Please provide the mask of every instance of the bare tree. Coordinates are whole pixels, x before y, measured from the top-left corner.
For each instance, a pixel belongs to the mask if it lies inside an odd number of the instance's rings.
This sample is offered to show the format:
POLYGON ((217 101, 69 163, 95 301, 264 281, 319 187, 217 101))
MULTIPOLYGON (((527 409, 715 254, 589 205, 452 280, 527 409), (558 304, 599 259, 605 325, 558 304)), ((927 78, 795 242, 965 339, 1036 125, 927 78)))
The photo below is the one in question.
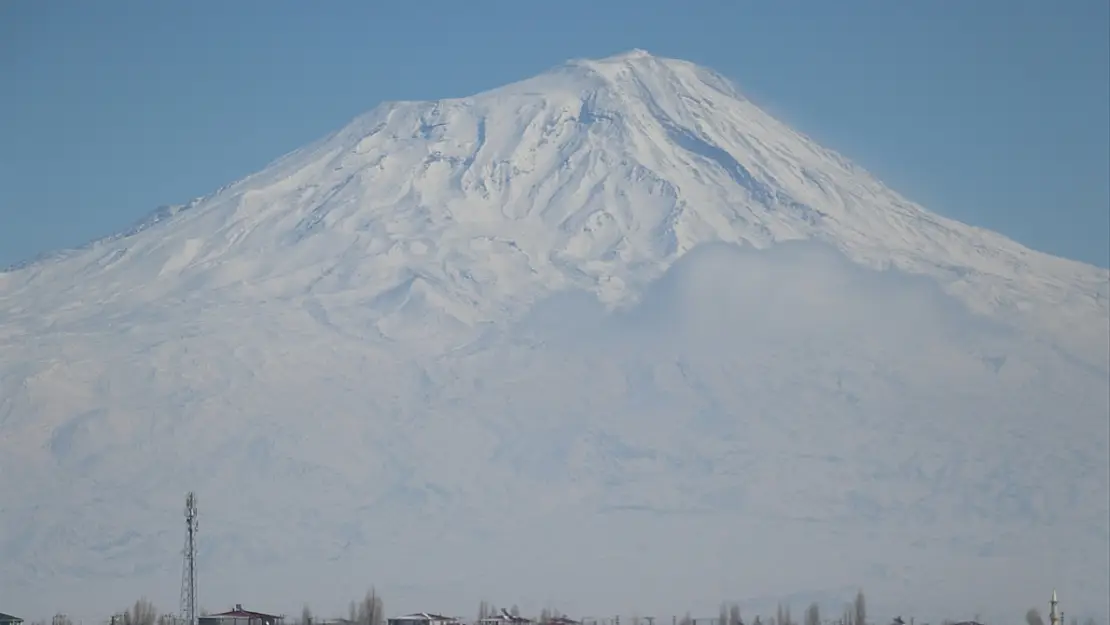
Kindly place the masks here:
POLYGON ((867 621, 867 616, 866 601, 862 589, 857 592, 853 607, 854 609, 854 625, 866 625, 867 621))
POLYGON ((729 607, 728 625, 743 625, 743 620, 742 622, 740 607, 738 603, 734 603, 729 607))
POLYGON ((158 618, 157 610, 153 604, 145 598, 141 598, 130 608, 123 613, 123 625, 156 625, 158 618))
POLYGON ((384 611, 382 599, 377 595, 375 588, 371 587, 367 592, 361 602, 352 602, 349 609, 351 620, 359 625, 383 625, 384 621, 384 611))
POLYGON ((1044 625, 1044 622, 1037 608, 1030 608, 1027 612, 1025 616, 1025 620, 1027 625, 1044 625))
POLYGON ((804 617, 804 625, 821 625, 820 614, 820 610, 817 603, 813 602, 806 609, 804 617))

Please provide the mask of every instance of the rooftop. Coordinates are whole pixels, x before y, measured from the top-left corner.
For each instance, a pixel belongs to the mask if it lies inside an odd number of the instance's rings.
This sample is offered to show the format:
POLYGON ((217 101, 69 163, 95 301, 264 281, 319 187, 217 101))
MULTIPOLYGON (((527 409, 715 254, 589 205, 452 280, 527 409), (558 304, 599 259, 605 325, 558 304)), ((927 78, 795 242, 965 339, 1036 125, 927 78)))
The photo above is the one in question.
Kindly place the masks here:
POLYGON ((507 610, 502 608, 499 614, 492 615, 483 619, 479 622, 488 624, 495 623, 531 623, 531 620, 523 617, 511 615, 507 610))
POLYGON ((243 609, 241 604, 236 604, 234 609, 226 612, 208 615, 211 617, 250 618, 273 619, 282 619, 282 616, 252 611, 243 609))

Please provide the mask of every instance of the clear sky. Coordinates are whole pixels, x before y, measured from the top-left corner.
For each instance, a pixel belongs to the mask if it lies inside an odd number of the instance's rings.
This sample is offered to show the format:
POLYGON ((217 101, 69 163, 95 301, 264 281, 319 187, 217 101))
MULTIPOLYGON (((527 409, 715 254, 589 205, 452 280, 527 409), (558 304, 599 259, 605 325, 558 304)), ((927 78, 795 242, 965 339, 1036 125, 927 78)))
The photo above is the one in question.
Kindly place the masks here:
POLYGON ((735 79, 748 96, 785 121, 870 170, 895 190, 939 213, 1001 232, 1032 247, 1107 267, 1110 261, 1110 2, 1103 0, 852 1, 600 0, 382 0, 368 1, 216 0, 161 1, 9 0, 0 3, 0 266, 119 231, 162 204, 185 202, 250 173, 286 152, 327 133, 382 101, 462 96, 541 72, 571 57, 600 57, 634 48, 705 64, 735 79))

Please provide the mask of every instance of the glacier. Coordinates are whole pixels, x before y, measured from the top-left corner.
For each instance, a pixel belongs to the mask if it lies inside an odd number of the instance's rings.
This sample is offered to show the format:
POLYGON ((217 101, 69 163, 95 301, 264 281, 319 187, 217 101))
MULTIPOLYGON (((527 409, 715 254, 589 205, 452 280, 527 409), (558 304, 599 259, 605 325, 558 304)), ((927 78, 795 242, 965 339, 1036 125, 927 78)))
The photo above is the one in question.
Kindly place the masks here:
POLYGON ((483 598, 536 611, 551 604, 569 613, 714 613, 721 599, 764 610, 779 597, 850 598, 862 585, 873 610, 929 618, 1019 617, 1054 586, 1069 598, 1069 614, 1099 613, 1110 587, 1104 556, 1110 548, 1110 271, 1031 250, 999 234, 942 217, 897 194, 858 166, 764 113, 728 79, 705 67, 636 50, 608 58, 572 60, 534 77, 466 98, 382 104, 338 130, 205 197, 161 209, 126 232, 0 272, 0 589, 23 601, 22 613, 82 615, 96 620, 144 595, 166 608, 177 604, 184 492, 197 490, 201 512, 200 603, 214 610, 239 602, 294 615, 303 603, 338 613, 373 582, 392 611, 431 609, 470 613, 483 598))

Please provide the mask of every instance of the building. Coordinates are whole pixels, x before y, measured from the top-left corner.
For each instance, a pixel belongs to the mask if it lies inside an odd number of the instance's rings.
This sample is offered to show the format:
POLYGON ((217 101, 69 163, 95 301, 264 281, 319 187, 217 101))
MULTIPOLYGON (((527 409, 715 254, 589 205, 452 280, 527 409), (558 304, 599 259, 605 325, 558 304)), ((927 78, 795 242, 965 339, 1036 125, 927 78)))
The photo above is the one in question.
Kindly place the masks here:
POLYGON ((527 618, 513 615, 503 608, 499 612, 499 613, 480 620, 478 625, 520 625, 529 624, 533 622, 532 620, 527 618))
POLYGON ((438 614, 421 612, 388 619, 388 625, 460 625, 460 619, 454 617, 450 617, 438 614))
POLYGON ((20 625, 23 623, 23 619, 7 614, 0 612, 0 625, 20 625))
POLYGON ((234 609, 223 613, 198 617, 198 625, 283 625, 284 616, 244 610, 240 604, 236 604, 234 609))

